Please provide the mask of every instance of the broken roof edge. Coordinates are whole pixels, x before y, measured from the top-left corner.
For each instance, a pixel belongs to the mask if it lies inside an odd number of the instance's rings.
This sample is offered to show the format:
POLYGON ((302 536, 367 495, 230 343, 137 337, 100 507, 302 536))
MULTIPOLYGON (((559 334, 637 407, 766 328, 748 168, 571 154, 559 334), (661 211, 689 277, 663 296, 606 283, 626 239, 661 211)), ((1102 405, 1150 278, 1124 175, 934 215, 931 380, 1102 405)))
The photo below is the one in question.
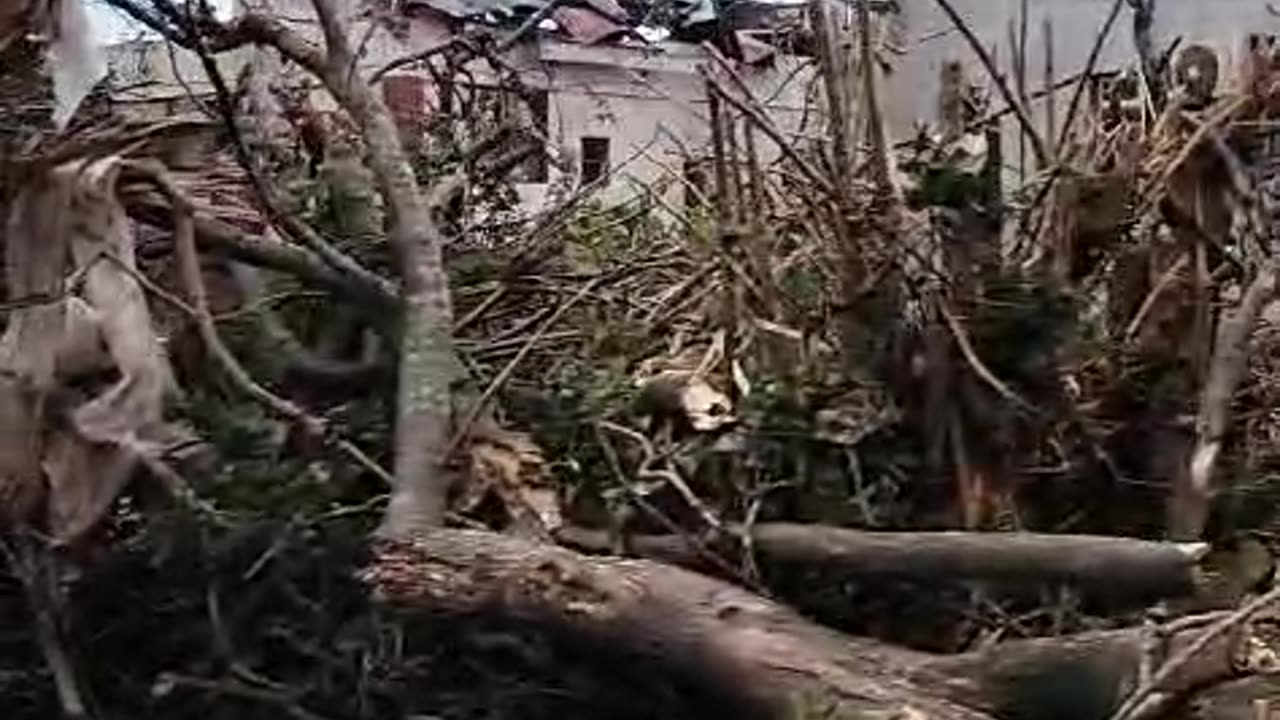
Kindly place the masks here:
MULTIPOLYGON (((646 44, 607 44, 590 46, 568 41, 551 34, 544 34, 528 40, 536 48, 538 61, 548 63, 604 66, 643 71, 663 71, 665 63, 676 63, 680 66, 688 65, 688 72, 695 72, 695 65, 711 62, 711 58, 702 44, 670 38, 646 44)), ((768 55, 760 57, 753 53, 749 59, 744 59, 743 64, 748 67, 761 68, 782 64, 789 68, 791 63, 807 62, 803 56, 783 52, 772 46, 764 45, 768 55)))
MULTIPOLYGON (((516 24, 542 11, 553 21, 560 13, 576 15, 581 19, 592 18, 594 23, 612 25, 619 31, 637 31, 646 24, 633 8, 629 11, 616 0, 404 0, 398 9, 403 16, 412 17, 424 11, 454 22, 483 21, 500 25, 504 19, 516 24)), ((686 33, 708 25, 723 26, 722 21, 728 21, 727 28, 735 31, 768 29, 773 23, 763 19, 773 13, 796 13, 810 0, 673 0, 674 15, 653 26, 675 34, 686 33), (753 24, 748 18, 768 23, 762 26, 753 24)), ((827 0, 842 6, 854 0, 827 0)), ((652 14, 644 14, 643 19, 652 19, 652 14)), ((881 2, 891 2, 895 0, 871 0, 881 2)))

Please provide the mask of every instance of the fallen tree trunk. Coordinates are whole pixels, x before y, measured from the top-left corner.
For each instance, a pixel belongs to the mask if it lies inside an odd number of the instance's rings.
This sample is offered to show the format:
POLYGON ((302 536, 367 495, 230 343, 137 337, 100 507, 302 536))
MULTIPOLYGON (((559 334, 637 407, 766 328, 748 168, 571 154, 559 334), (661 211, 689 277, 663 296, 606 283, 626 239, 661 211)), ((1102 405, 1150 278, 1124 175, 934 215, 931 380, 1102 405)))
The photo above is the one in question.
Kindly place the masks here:
POLYGON ((382 544, 367 577, 381 598, 394 604, 464 613, 498 613, 592 638, 605 646, 632 651, 649 661, 670 664, 756 709, 759 718, 808 717, 803 709, 822 709, 831 718, 877 718, 912 717, 913 710, 933 720, 975 719, 989 716, 925 695, 892 670, 917 664, 916 654, 869 641, 853 641, 807 621, 783 607, 738 588, 681 569, 647 561, 585 557, 565 549, 478 531, 438 531, 419 536, 410 544, 382 544))
MULTIPOLYGON (((762 523, 751 527, 752 548, 767 559, 786 564, 813 564, 850 573, 929 582, 975 580, 1021 583, 1061 582, 1118 596, 1180 597, 1197 592, 1202 561, 1209 555, 1207 543, 1168 543, 1113 537, 1024 533, 937 532, 872 532, 817 525, 762 523)), ((680 536, 637 536, 626 539, 631 549, 639 555, 701 568, 706 560, 680 536)), ((612 546, 604 532, 565 527, 558 534, 559 541, 587 551, 605 551, 612 546)))
MULTIPOLYGON (((818 626, 782 606, 737 587, 681 569, 644 560, 586 557, 571 551, 484 532, 443 530, 421 535, 411 543, 382 543, 366 577, 382 600, 398 605, 458 613, 492 613, 542 625, 556 632, 592 639, 599 646, 677 668, 751 709, 753 717, 896 718, 926 717, 931 720, 1032 717, 1015 711, 1022 707, 1037 708, 1036 718, 1103 718, 1132 687, 1141 665, 1144 629, 999 645, 987 653, 945 657, 929 655, 843 635, 818 626)), ((1176 682, 1191 687, 1232 677, 1231 657, 1245 640, 1239 634, 1226 636, 1176 682)), ((1194 636, 1196 628, 1184 621, 1171 629, 1173 647, 1194 636)))

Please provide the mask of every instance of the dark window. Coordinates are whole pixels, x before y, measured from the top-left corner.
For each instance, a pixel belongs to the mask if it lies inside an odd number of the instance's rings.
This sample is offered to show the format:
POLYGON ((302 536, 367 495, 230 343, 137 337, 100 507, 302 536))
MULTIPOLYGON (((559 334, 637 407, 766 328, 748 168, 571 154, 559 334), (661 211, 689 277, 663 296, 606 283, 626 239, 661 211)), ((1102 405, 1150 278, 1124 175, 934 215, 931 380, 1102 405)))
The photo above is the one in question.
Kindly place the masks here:
POLYGON ((582 182, 593 182, 608 174, 609 170, 609 162, 610 144, 608 138, 598 137, 581 137, 581 176, 582 182))

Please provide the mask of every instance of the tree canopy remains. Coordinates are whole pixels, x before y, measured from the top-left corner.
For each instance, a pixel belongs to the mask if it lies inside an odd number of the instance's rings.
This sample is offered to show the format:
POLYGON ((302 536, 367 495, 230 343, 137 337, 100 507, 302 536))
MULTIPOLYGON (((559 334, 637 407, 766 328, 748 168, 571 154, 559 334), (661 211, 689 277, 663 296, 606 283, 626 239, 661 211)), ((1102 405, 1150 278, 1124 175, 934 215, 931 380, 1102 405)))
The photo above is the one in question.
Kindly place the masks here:
POLYGON ((888 41, 869 2, 842 24, 821 1, 806 10, 814 109, 805 133, 782 132, 713 32, 701 68, 710 133, 704 188, 677 167, 669 183, 612 206, 538 127, 490 104, 531 101, 508 57, 537 21, 465 35, 397 63, 429 72, 450 101, 421 128, 398 126, 372 75, 356 70, 367 40, 409 21, 377 3, 360 12, 313 0, 315 34, 259 8, 222 22, 202 3, 107 0, 203 67, 212 93, 192 100, 205 115, 142 121, 118 113, 104 92, 70 92, 64 66, 78 2, 22 2, 0 11, 4 330, 0 345, 0 706, 8 717, 635 717, 1108 719, 1269 717, 1276 667, 1273 541, 1277 424, 1272 116, 1278 106, 1275 43, 1253 37, 1237 77, 1226 77, 1213 50, 1153 36, 1154 3, 1116 0, 1096 47, 1128 12, 1138 54, 1132 69, 1084 68, 1031 92, 1025 27, 1011 57, 989 51, 946 0, 935 0, 975 52, 944 66, 937 122, 898 142, 881 112, 888 41), (541 155, 561 170, 544 206, 513 203, 511 173, 541 155), (240 76, 224 77, 218 55, 252 50, 240 76), (338 112, 321 120, 305 87, 327 94, 338 112), (496 95, 472 87, 479 67, 500 80, 496 95))

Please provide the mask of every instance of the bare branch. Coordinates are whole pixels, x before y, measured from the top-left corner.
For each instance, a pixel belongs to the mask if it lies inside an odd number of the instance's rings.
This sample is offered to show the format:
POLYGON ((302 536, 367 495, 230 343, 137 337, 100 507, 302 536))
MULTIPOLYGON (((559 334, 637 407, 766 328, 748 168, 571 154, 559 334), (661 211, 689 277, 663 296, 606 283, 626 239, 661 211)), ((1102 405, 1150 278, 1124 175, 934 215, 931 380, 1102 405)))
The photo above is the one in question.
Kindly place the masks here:
POLYGON ((451 39, 417 52, 394 59, 374 71, 369 78, 369 83, 377 83, 387 74, 403 67, 427 61, 433 57, 447 53, 451 51, 466 50, 470 48, 469 42, 460 38, 451 38, 451 39))
POLYGON ((1197 423, 1198 437, 1185 480, 1175 490, 1175 496, 1171 507, 1170 534, 1177 539, 1194 539, 1203 532, 1213 491, 1213 475, 1229 426, 1233 401, 1237 390, 1246 373, 1251 337, 1264 307, 1276 294, 1276 267, 1270 263, 1261 268, 1245 292, 1237 309, 1222 319, 1215 340, 1212 359, 1200 404, 1199 418, 1197 423))
MULTIPOLYGON (((250 11, 240 16, 230 24, 221 24, 202 17, 199 27, 189 28, 205 35, 210 52, 220 53, 253 44, 275 47, 288 59, 317 75, 321 75, 326 71, 327 58, 323 50, 273 17, 250 11)), ((181 47, 194 50, 200 38, 191 34, 188 30, 148 9, 136 0, 104 0, 107 4, 120 10, 181 47)), ((156 1, 155 7, 169 7, 174 18, 178 17, 177 12, 167 1, 156 1)))
MULTIPOLYGON (((834 30, 827 2, 823 0, 814 0, 808 4, 809 20, 815 36, 815 47, 826 97, 828 122, 828 135, 831 141, 832 154, 837 182, 847 193, 854 173, 851 124, 848 114, 852 109, 847 97, 847 85, 841 71, 841 59, 836 56, 842 52, 834 35, 834 30)), ((847 204, 842 192, 841 204, 847 204)), ((866 3, 860 3, 859 8, 865 8, 866 3)), ((722 67, 728 63, 721 63, 722 67)))
POLYGON ((1015 405, 1031 413, 1039 414, 1039 410, 1000 380, 981 360, 960 323, 953 313, 943 304, 939 302, 939 309, 961 352, 972 369, 977 376, 1000 395, 1015 405))
POLYGON ((336 269, 357 279, 366 286, 374 286, 383 281, 379 276, 365 268, 353 258, 334 247, 306 222, 285 210, 283 202, 250 152, 237 121, 233 97, 220 69, 200 36, 193 31, 193 47, 198 56, 214 90, 220 117, 229 136, 236 159, 248 177, 261 207, 268 219, 288 236, 313 251, 322 259, 336 269))
MULTIPOLYGON (((394 309, 399 301, 395 286, 374 274, 375 282, 341 273, 309 250, 289 244, 269 241, 251 236, 216 218, 194 215, 193 220, 197 245, 247 264, 262 267, 293 276, 304 283, 327 290, 361 303, 368 303, 383 311, 394 309)), ((126 208, 133 219, 158 227, 168 227, 172 217, 172 208, 158 196, 152 193, 141 194, 129 188, 126 208)))
POLYGON ((467 437, 474 425, 489 403, 510 377, 515 369, 542 337, 574 306, 597 286, 602 278, 595 278, 582 286, 577 292, 558 307, 534 332, 528 340, 489 385, 471 409, 455 433, 446 451, 446 459, 456 451, 467 437))
POLYGON ((959 14, 949 0, 934 0, 966 39, 974 52, 984 66, 1006 103, 1012 110, 1030 144, 1038 164, 1043 166, 1049 161, 1044 142, 1025 108, 1007 84, 995 61, 982 42, 959 14))
POLYGON ((313 6, 319 19, 328 52, 327 64, 332 69, 346 68, 351 64, 352 52, 346 35, 346 31, 338 9, 334 5, 332 0, 313 0, 313 6))
MULTIPOLYGON (((1068 583, 1106 596, 1179 597, 1195 593, 1210 549, 1206 543, 1168 543, 1116 537, 1018 532, 1012 533, 947 531, 925 532, 893 532, 867 531, 812 524, 769 522, 724 527, 735 540, 743 541, 748 532, 757 551, 772 563, 827 568, 860 576, 906 579, 927 584, 979 581, 1020 585, 1040 583, 1068 583)), ((628 538, 628 545, 641 555, 697 568, 705 564, 684 539, 674 535, 640 535, 628 538)), ((610 550, 604 533, 571 526, 556 532, 562 542, 591 551, 610 550)), ((644 437, 627 431, 635 440, 644 437)), ((627 430, 608 424, 611 429, 627 430)))
POLYGON ((834 197, 836 193, 834 184, 820 171, 804 158, 751 98, 739 99, 705 68, 700 68, 700 72, 727 103, 733 106, 753 121, 775 144, 786 157, 796 165, 806 179, 821 187, 828 196, 834 197))
MULTIPOLYGON (((1114 0, 1112 7, 1098 32, 1082 73, 1069 101, 1066 116, 1056 144, 1057 152, 1062 153, 1071 134, 1086 84, 1092 80, 1092 75, 1125 1, 1126 0, 1114 0)), ((1045 186, 1052 186, 1052 181, 1045 186)))
POLYGON ((1152 720, 1160 711, 1166 709, 1162 703, 1146 703, 1152 696, 1161 692, 1172 679, 1213 643, 1222 639, 1263 611, 1275 606, 1280 600, 1280 588, 1274 588, 1236 611, 1212 624, 1188 644, 1167 660, 1155 674, 1133 692, 1112 716, 1110 720, 1152 720))
POLYGON ((209 307, 208 299, 195 242, 195 228, 190 204, 163 168, 152 164, 134 163, 134 169, 149 173, 160 191, 166 195, 173 205, 173 215, 176 249, 184 283, 191 298, 191 307, 182 302, 178 307, 193 315, 205 346, 235 385, 248 396, 275 414, 296 424, 313 437, 333 441, 336 447, 365 469, 386 482, 393 483, 392 477, 366 454, 349 441, 331 438, 323 422, 289 400, 279 397, 262 386, 246 371, 222 340, 209 307))

